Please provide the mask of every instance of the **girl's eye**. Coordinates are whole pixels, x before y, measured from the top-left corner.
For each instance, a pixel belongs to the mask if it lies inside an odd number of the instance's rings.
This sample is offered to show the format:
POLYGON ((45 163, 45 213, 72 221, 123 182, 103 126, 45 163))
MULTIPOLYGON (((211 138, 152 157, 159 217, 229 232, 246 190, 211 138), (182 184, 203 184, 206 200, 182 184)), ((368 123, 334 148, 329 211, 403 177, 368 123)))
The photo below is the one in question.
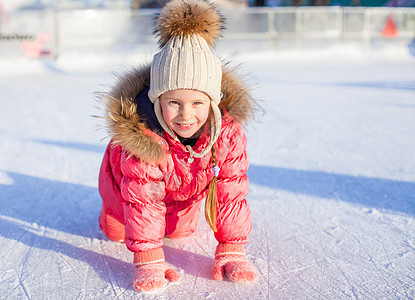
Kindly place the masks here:
POLYGON ((178 105, 180 103, 178 101, 172 100, 168 103, 175 105, 178 105))
POLYGON ((192 104, 194 105, 201 105, 204 103, 200 101, 197 101, 192 104))

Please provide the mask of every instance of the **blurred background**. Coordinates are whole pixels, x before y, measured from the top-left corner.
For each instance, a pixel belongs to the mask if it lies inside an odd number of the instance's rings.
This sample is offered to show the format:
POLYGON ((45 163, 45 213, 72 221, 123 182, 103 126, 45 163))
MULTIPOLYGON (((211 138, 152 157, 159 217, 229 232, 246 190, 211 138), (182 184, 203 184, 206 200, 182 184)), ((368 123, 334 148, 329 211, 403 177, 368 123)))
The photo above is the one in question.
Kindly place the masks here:
MULTIPOLYGON (((364 51, 378 51, 388 47, 396 47, 405 48, 414 56, 415 18, 415 0, 215 0, 214 2, 220 7, 227 20, 225 35, 218 45, 218 51, 234 53, 240 51, 256 51, 301 49, 306 51, 348 46, 357 47, 364 51)), ((157 46, 157 42, 152 34, 154 23, 154 14, 163 4, 165 0, 0 0, 0 56, 10 58, 14 57, 59 59, 62 55, 72 53, 98 55, 110 52, 122 54, 130 51, 150 54, 157 46)))
MULTIPOLYGON (((134 9, 147 8, 158 8, 164 5, 169 0, 2 0, 3 5, 11 9, 29 9, 54 8, 74 9, 87 8, 125 8, 129 7, 134 9)), ((276 6, 373 6, 414 7, 415 0, 214 0, 214 2, 223 7, 232 7, 265 6, 269 7, 276 6)))

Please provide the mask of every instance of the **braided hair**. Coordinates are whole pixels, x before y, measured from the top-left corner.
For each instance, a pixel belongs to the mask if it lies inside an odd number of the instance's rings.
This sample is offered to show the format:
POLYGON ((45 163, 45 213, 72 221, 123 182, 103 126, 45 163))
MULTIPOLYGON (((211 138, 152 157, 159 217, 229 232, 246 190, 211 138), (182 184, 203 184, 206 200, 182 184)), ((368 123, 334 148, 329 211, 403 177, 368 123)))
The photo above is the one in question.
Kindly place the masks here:
POLYGON ((218 172, 216 168, 217 168, 216 156, 216 152, 215 145, 213 145, 211 149, 212 164, 214 172, 214 176, 209 185, 208 194, 206 198, 205 207, 205 217, 212 230, 217 233, 216 221, 217 211, 217 176, 218 176, 217 172, 218 172))
MULTIPOLYGON (((217 232, 216 222, 216 218, 219 214, 218 210, 217 183, 217 179, 220 168, 217 166, 216 155, 216 148, 214 143, 211 148, 211 154, 212 168, 214 172, 214 176, 211 181, 209 185, 208 194, 206 198, 205 207, 205 216, 206 220, 214 232, 217 232)), ((219 109, 222 110, 226 108, 232 100, 234 96, 232 93, 227 99, 222 100, 219 105, 219 109)))

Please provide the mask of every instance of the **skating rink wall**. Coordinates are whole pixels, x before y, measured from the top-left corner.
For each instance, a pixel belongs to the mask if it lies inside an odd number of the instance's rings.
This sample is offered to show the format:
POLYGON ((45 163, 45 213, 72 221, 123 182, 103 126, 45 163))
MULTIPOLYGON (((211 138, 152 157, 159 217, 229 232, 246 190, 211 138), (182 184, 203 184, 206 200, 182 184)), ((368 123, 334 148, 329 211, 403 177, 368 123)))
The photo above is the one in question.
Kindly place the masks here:
MULTIPOLYGON (((330 46, 355 44, 373 50, 389 46, 406 46, 415 38, 415 8, 317 7, 273 7, 224 10, 223 13, 227 20, 224 36, 217 44, 217 51, 244 51, 302 49, 322 49, 330 46)), ((6 12, 1 12, 0 33, 0 56, 14 56, 25 55, 30 57, 45 56, 56 58, 67 52, 101 53, 107 51, 140 51, 151 54, 157 47, 157 41, 153 34, 155 10, 131 10, 127 9, 115 10, 102 9, 98 10, 33 10, 6 12)))

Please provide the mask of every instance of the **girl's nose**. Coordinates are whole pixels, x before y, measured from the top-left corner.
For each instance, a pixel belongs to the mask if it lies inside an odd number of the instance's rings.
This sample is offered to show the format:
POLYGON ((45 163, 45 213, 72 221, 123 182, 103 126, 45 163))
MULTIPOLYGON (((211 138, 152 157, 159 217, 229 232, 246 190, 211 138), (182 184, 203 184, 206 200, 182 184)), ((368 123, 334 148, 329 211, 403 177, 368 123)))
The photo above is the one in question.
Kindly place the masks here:
POLYGON ((182 105, 181 108, 180 112, 180 116, 185 120, 189 119, 191 117, 192 111, 191 113, 191 108, 186 105, 182 105))

